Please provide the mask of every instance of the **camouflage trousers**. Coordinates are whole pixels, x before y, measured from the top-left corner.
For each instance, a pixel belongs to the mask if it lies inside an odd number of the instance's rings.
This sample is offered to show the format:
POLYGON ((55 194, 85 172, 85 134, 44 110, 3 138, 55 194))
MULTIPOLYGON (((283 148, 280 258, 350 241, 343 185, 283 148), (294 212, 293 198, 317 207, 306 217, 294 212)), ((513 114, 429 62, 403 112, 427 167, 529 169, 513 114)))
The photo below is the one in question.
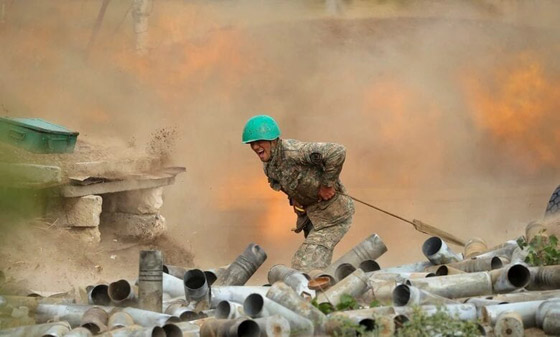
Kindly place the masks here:
POLYGON ((312 270, 323 269, 330 265, 332 258, 334 248, 350 228, 351 222, 351 218, 345 222, 334 226, 323 228, 319 230, 312 229, 302 244, 295 253, 291 262, 293 268, 304 272, 308 272, 312 270))

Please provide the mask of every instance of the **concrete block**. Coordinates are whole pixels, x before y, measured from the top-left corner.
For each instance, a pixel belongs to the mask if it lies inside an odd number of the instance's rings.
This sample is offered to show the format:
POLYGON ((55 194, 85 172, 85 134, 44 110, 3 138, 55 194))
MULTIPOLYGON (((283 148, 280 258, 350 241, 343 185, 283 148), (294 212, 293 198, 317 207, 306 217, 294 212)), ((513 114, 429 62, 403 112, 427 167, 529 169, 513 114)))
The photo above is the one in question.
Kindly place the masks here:
POLYGON ((39 187, 37 188, 52 186, 60 184, 62 180, 61 168, 56 166, 50 166, 29 164, 0 163, 0 185, 4 186, 25 187, 39 187))
POLYGON ((112 226, 116 236, 126 239, 144 240, 148 241, 158 237, 166 231, 166 222, 164 217, 159 214, 146 214, 142 215, 118 212, 110 213, 102 212, 101 222, 103 226, 112 226))
POLYGON ((153 188, 136 190, 115 193, 111 193, 104 195, 104 211, 109 212, 118 212, 134 214, 157 214, 163 205, 163 190, 162 186, 157 188, 153 188))
POLYGON ((102 206, 103 200, 100 196, 92 195, 76 198, 66 198, 62 199, 62 204, 60 209, 55 213, 58 220, 57 225, 64 227, 97 227, 100 222, 100 215, 102 211, 102 206))

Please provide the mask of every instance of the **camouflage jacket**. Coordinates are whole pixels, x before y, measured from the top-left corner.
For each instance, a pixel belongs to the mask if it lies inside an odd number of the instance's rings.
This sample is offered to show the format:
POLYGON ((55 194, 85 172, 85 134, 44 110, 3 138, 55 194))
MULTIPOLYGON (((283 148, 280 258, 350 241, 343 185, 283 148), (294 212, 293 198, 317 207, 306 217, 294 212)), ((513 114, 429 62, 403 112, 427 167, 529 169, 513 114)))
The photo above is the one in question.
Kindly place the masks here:
POLYGON ((319 229, 336 225, 348 221, 354 213, 354 205, 352 199, 345 195, 346 191, 339 178, 345 158, 346 149, 341 145, 330 143, 310 143, 289 139, 279 139, 277 146, 273 149, 271 161, 264 163, 264 171, 272 188, 278 191, 282 191, 287 194, 291 202, 304 206, 305 210, 315 229, 319 229), (319 201, 318 191, 321 185, 330 187, 334 186, 336 193, 334 197, 327 201, 319 201))

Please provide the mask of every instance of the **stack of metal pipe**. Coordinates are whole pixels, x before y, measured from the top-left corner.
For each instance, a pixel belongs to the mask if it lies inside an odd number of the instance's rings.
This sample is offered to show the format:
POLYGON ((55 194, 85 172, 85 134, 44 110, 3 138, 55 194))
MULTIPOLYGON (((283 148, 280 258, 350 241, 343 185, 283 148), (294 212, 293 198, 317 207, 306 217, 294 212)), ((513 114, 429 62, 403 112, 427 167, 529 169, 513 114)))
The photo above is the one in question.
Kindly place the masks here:
POLYGON ((427 260, 405 265, 381 268, 376 260, 388 250, 380 237, 372 234, 323 270, 303 272, 278 264, 268 271, 268 286, 245 285, 266 259, 266 254, 260 246, 252 243, 228 266, 206 270, 165 265, 160 251, 141 251, 138 280, 120 279, 108 284, 99 284, 88 288, 87 303, 69 303, 60 299, 0 296, 0 323, 8 313, 13 326, 0 331, 0 336, 147 336, 198 337, 347 335, 350 321, 357 331, 377 331, 378 336, 392 336, 410 320, 418 310, 429 316, 444 310, 455 319, 477 322, 481 335, 492 333, 498 336, 523 336, 527 328, 538 328, 550 335, 560 335, 560 266, 530 267, 515 255, 522 256, 515 241, 508 241, 489 250, 482 239, 470 239, 461 254, 453 252, 443 240, 437 237, 428 238, 421 248, 427 260), (356 301, 351 307, 346 304, 348 297, 356 301))

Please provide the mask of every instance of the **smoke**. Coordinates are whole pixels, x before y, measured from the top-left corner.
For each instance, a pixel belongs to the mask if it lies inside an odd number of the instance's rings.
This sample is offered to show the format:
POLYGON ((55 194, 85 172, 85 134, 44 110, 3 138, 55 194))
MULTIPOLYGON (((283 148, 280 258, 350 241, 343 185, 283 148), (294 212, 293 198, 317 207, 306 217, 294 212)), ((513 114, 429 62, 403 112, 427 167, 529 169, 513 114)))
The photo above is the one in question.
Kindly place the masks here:
MULTIPOLYGON (((352 194, 408 218, 415 217, 463 237, 488 236, 493 244, 518 235, 527 221, 541 216, 549 194, 558 183, 560 159, 559 106, 560 83, 558 5, 555 1, 534 2, 510 0, 498 3, 481 1, 343 1, 338 16, 326 11, 323 1, 224 1, 216 2, 154 1, 149 20, 149 53, 142 57, 135 54, 130 2, 111 1, 92 48, 87 49, 100 1, 6 1, 4 24, 0 24, 0 101, 7 116, 41 117, 80 131, 82 137, 100 138, 113 137, 148 145, 153 131, 172 126, 177 133, 173 164, 188 168, 168 190, 164 210, 172 231, 194 250, 199 265, 225 265, 252 240, 268 251, 270 264, 287 263, 302 239, 289 231, 295 220, 284 196, 269 189, 257 157, 239 141, 243 124, 252 114, 269 113, 280 123, 284 137, 310 141, 330 141, 345 144, 348 152, 342 179, 352 194)), ((358 205, 353 228, 334 253, 336 257, 370 233, 378 232, 390 248, 384 263, 402 263, 420 259, 420 244, 427 237, 414 232, 410 226, 358 205), (419 247, 396 255, 403 244, 419 247)))

